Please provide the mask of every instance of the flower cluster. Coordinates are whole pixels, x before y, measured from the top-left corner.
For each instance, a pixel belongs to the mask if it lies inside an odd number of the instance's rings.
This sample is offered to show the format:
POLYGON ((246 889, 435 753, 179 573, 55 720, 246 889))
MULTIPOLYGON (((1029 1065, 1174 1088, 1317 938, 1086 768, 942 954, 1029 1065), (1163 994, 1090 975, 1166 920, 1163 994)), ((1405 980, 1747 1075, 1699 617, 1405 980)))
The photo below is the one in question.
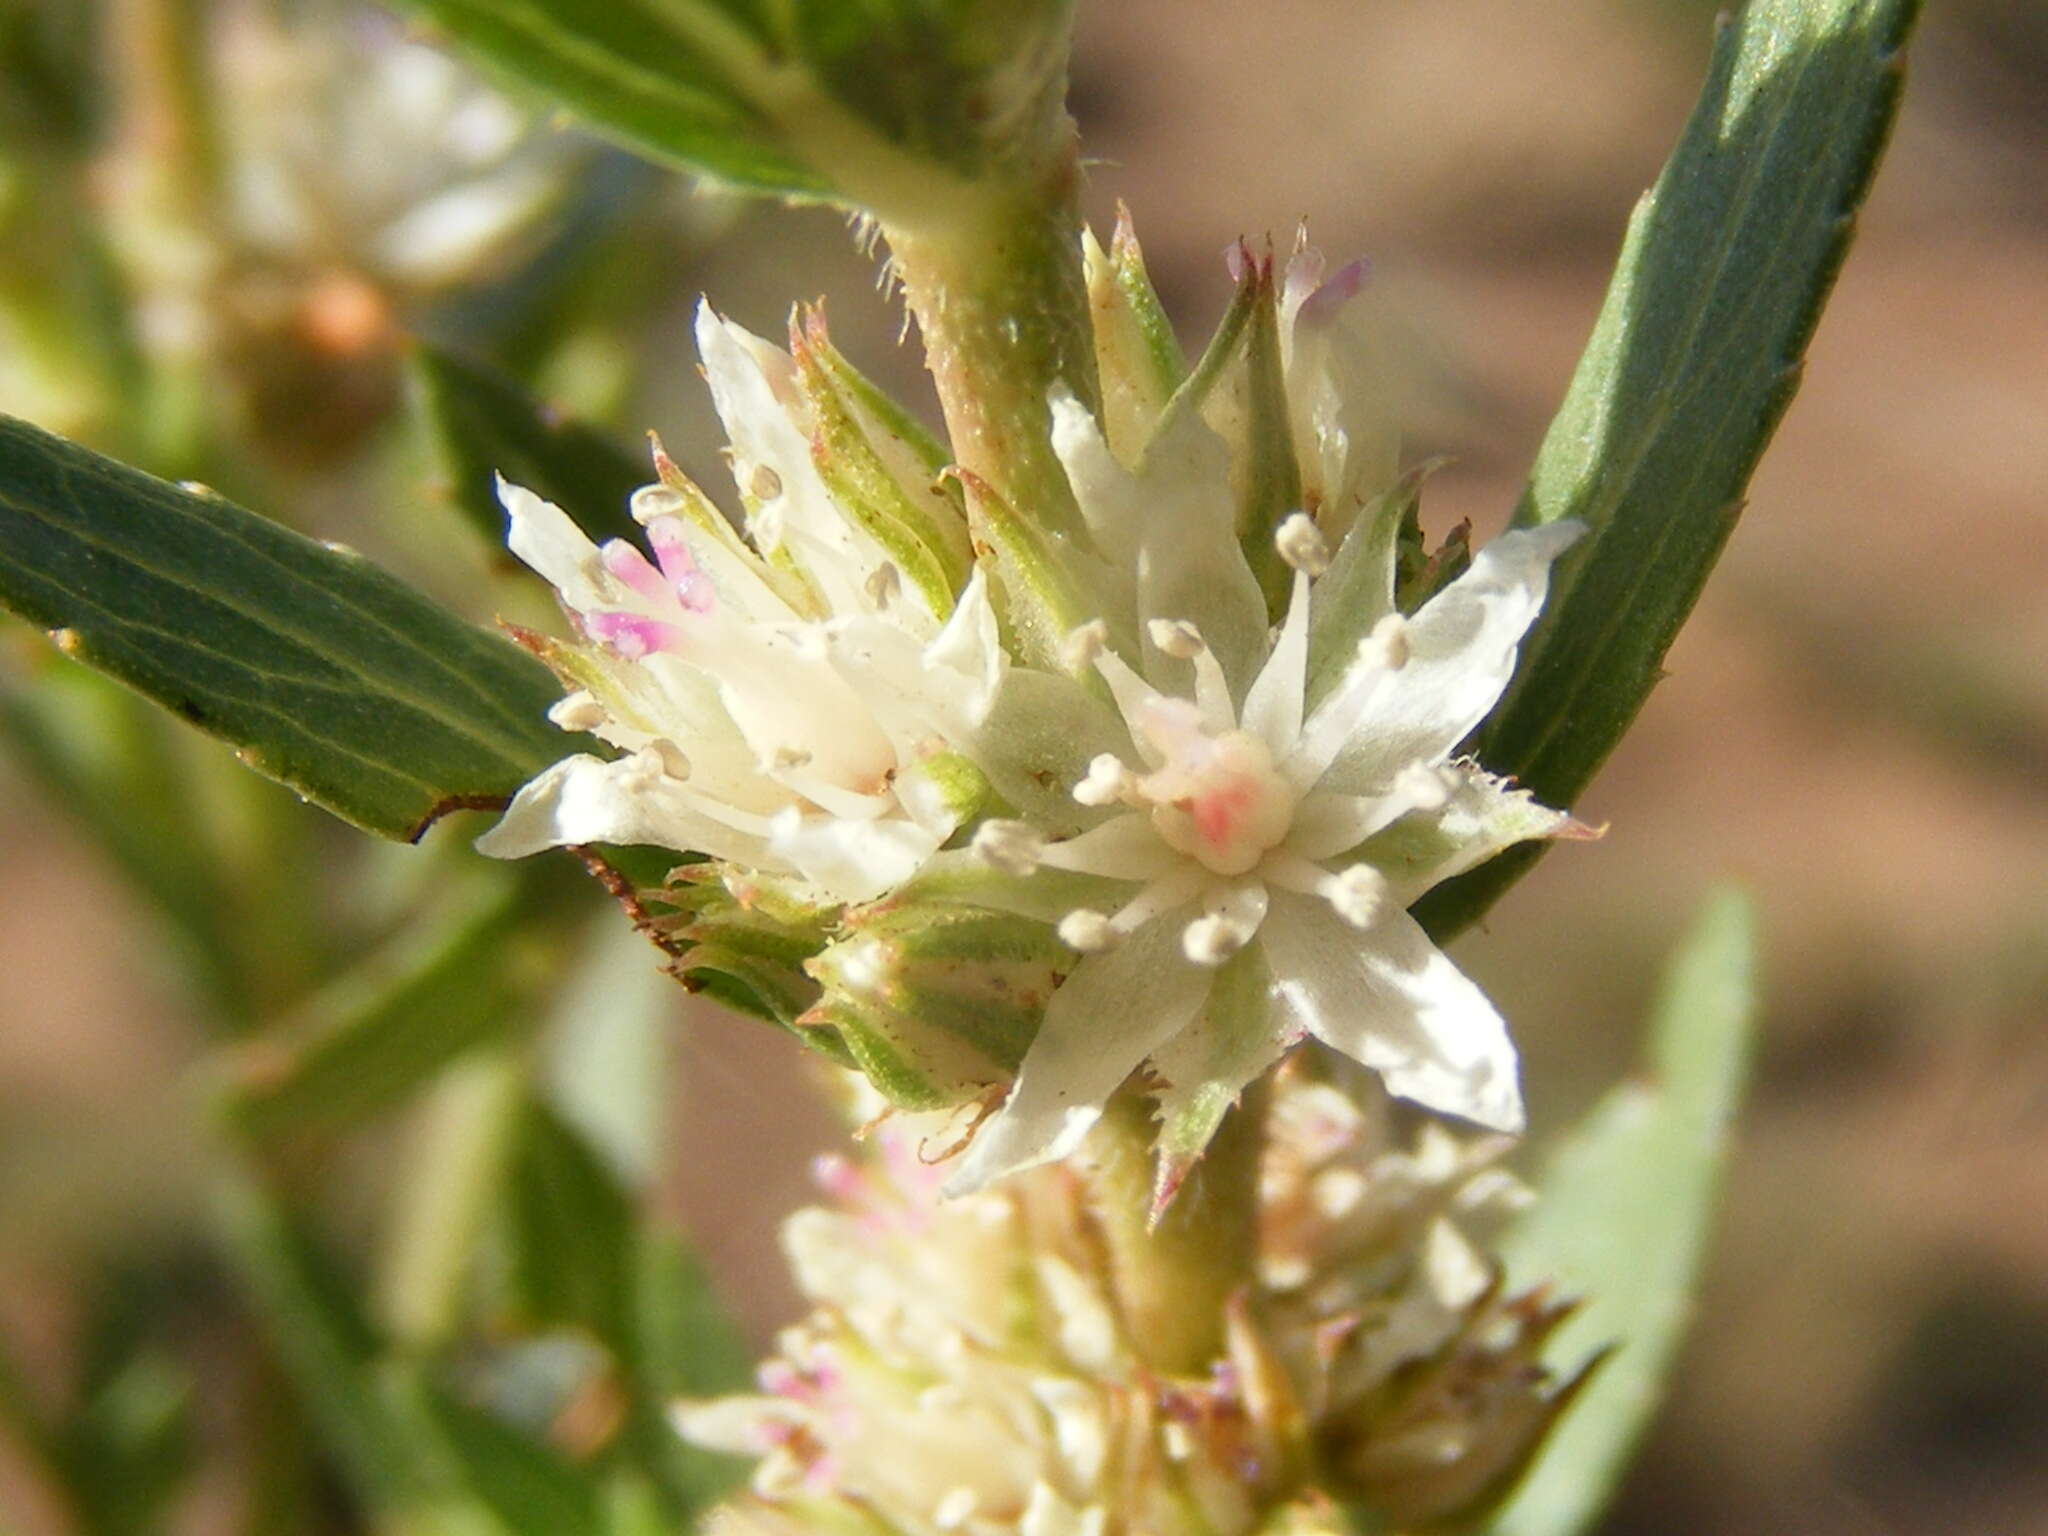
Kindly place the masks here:
POLYGON ((481 848, 504 857, 591 842, 643 843, 710 856, 740 907, 759 907, 767 887, 827 941, 803 962, 809 1004, 778 1015, 834 1038, 899 1103, 920 1108, 1006 1093, 947 1186, 956 1195, 1073 1151, 1121 1084, 1142 1066, 1161 1111, 1159 1201, 1168 1200, 1245 1086, 1309 1036, 1374 1071, 1396 1095, 1501 1132, 1522 1127, 1516 1060, 1499 1015, 1406 913, 1422 892, 1520 840, 1567 834, 1574 824, 1456 753, 1504 690, 1574 525, 1510 531, 1466 561, 1419 562, 1413 481, 1391 481, 1393 457, 1367 349, 1348 320, 1363 270, 1327 274, 1305 246, 1285 266, 1239 251, 1240 298, 1222 342, 1192 375, 1134 344, 1142 271, 1126 227, 1112 255, 1090 245, 1105 403, 1099 415, 1066 390, 1052 398, 1052 443, 1079 516, 1012 507, 946 458, 832 351, 816 315, 801 321, 786 352, 703 309, 699 350, 728 437, 744 535, 670 464, 634 504, 654 559, 621 542, 595 549, 561 511, 508 486, 512 549, 557 586, 581 638, 543 651, 576 688, 555 715, 622 754, 571 756, 526 787, 481 848))
POLYGON ((968 1197, 944 1201, 910 1120, 888 1123, 861 1162, 827 1159, 820 1175, 834 1205, 800 1212, 785 1226, 785 1248, 814 1311, 783 1334, 755 1395, 684 1404, 677 1414, 684 1436, 708 1447, 759 1457, 751 1492, 713 1515, 708 1529, 737 1536, 787 1536, 819 1530, 926 1536, 1023 1531, 1035 1536, 1098 1536, 1154 1530, 1337 1532, 1348 1528, 1335 1503, 1359 1505, 1406 1527, 1477 1515, 1511 1482, 1570 1393, 1550 1382, 1534 1357, 1561 1310, 1530 1296, 1510 1301, 1453 1225, 1513 1202, 1520 1188, 1491 1166, 1504 1139, 1462 1141, 1433 1126, 1405 1145, 1384 1095, 1355 1098, 1297 1072, 1283 1075, 1272 1115, 1260 1197, 1260 1265, 1254 1289, 1231 1307, 1223 1353, 1204 1374, 1163 1374, 1142 1363, 1090 1213, 1084 1172, 1063 1163, 968 1197))

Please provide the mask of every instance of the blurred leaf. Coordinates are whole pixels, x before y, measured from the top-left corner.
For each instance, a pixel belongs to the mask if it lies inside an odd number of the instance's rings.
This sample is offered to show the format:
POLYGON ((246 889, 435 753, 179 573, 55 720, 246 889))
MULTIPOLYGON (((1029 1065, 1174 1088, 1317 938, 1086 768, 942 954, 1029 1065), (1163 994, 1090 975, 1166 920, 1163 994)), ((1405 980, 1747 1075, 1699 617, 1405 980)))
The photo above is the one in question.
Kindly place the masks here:
POLYGON ((1060 108, 1072 0, 793 0, 418 0, 395 0, 402 8, 434 21, 466 49, 586 118, 593 127, 643 151, 737 186, 794 197, 873 202, 876 189, 930 206, 931 182, 948 172, 973 177, 1006 158, 1030 160, 1065 134, 1060 108))
POLYGON ((455 507, 495 551, 503 552, 507 519, 495 487, 499 474, 564 509, 594 542, 616 537, 638 542, 642 533, 627 509, 633 492, 651 481, 654 472, 599 431, 560 415, 531 397, 513 380, 429 342, 415 344, 413 364, 428 422, 450 479, 455 507))
POLYGON ((1547 1280, 1587 1301, 1551 1342, 1549 1357, 1567 1371, 1593 1350, 1620 1345, 1569 1412, 1493 1528, 1495 1536, 1570 1536, 1591 1530, 1663 1396, 1667 1372, 1687 1327, 1750 1052, 1755 1002, 1754 915, 1745 896, 1726 890, 1710 900, 1668 967, 1651 1027, 1646 1075, 1613 1090, 1553 1153, 1539 1182, 1539 1201, 1507 1237, 1503 1254, 1509 1273, 1524 1283, 1547 1280))
POLYGON ((731 1313, 719 1299, 701 1262, 680 1240, 657 1230, 645 1229, 639 1250, 635 1273, 633 1362, 636 1411, 628 1430, 637 1436, 648 1461, 663 1468, 665 1482, 687 1511, 703 1508, 738 1485, 747 1473, 746 1461, 691 1446, 675 1433, 668 1420, 669 1407, 678 1399, 753 1390, 753 1354, 731 1313))
MULTIPOLYGON (((1566 399, 1543 444, 1515 520, 1522 525, 1581 518, 1592 533, 1564 559, 1506 698, 1475 738, 1476 753, 1491 770, 1515 776, 1547 804, 1570 806, 1635 717, 1741 510, 1749 476, 1798 385, 1804 352, 1845 252, 1894 116, 1903 78, 1903 48, 1918 13, 1917 0, 1756 0, 1722 29, 1706 86, 1673 157, 1634 213, 1607 298, 1566 399)), ((1437 889, 1417 909, 1440 936, 1467 925, 1532 864, 1544 845, 1530 844, 1437 889)))
POLYGON ((627 1405, 621 1440, 630 1458, 658 1476, 677 1514, 689 1513, 727 1490, 744 1471, 743 1463, 686 1446, 667 1423, 668 1406, 677 1398, 744 1389, 751 1380, 752 1356, 740 1332, 713 1292, 708 1275, 685 1245, 646 1219, 597 1153, 548 1106, 533 1105, 525 1122, 510 1184, 506 1225, 513 1292, 527 1328, 579 1327, 600 1340, 616 1364, 627 1405))
POLYGON ((441 1074, 426 1097, 407 1160, 410 1176, 394 1190, 394 1209, 378 1308, 397 1348, 417 1355, 447 1346, 458 1330, 487 1215, 499 1198, 510 1161, 530 1076, 520 1050, 480 1051, 441 1074))
POLYGON ((581 1326, 616 1350, 628 1332, 635 1225, 634 1206, 600 1159, 548 1106, 530 1102, 519 1128, 508 1188, 507 1218, 512 1288, 519 1309, 529 1323, 581 1326))
POLYGON ((544 717, 559 691, 546 669, 514 647, 456 617, 353 552, 313 542, 210 495, 193 494, 13 420, 0 419, 0 601, 60 636, 65 652, 124 681, 204 729, 239 745, 243 761, 365 829, 393 837, 414 838, 445 808, 503 799, 564 750, 565 740, 544 717))
POLYGON ((105 91, 97 73, 103 23, 99 0, 8 0, 0 6, 0 148, 22 147, 34 152, 82 152, 91 146, 105 103, 105 91))
POLYGON ((430 20, 476 56, 560 102, 623 143, 738 186, 768 192, 821 197, 830 191, 823 177, 793 150, 749 92, 766 90, 777 61, 749 0, 403 0, 398 7, 430 20))
POLYGON ((560 956, 561 883, 571 872, 556 861, 532 861, 515 872, 484 870, 445 901, 453 906, 424 928, 416 923, 386 951, 359 965, 226 1060, 221 1108, 241 1132, 260 1138, 349 1127, 398 1105, 454 1060, 479 1046, 518 1035, 534 1025, 531 994, 549 979, 560 956))
POLYGON ((491 1512, 511 1536, 597 1536, 603 1528, 600 1517, 600 1490, 596 1482, 551 1447, 536 1441, 483 1412, 422 1384, 415 1391, 420 1418, 436 1432, 454 1465, 459 1482, 475 1503, 491 1512))
POLYGON ((254 1176, 238 1169, 223 1176, 217 1198, 217 1224, 225 1248, 263 1320, 272 1347, 317 1429, 323 1450, 335 1458, 360 1496, 375 1509, 391 1510, 426 1501, 434 1486, 420 1462, 415 1430, 393 1414, 373 1375, 379 1341, 352 1299, 349 1286, 254 1176))

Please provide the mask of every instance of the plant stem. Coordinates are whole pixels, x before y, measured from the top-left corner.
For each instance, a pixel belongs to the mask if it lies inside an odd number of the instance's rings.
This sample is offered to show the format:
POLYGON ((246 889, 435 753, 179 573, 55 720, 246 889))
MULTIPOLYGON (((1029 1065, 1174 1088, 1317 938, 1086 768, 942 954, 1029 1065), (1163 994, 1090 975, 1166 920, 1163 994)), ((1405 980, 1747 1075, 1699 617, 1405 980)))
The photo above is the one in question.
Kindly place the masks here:
POLYGON ((928 205, 914 219, 883 219, 882 228, 911 311, 918 323, 957 462, 996 488, 1013 509, 1043 528, 1072 533, 1081 527, 1071 491, 1050 443, 1049 393, 1061 384, 1094 410, 1100 394, 1080 244, 1079 169, 1070 130, 1060 149, 1033 173, 965 187, 940 210, 928 205))
POLYGON ((1147 1365, 1176 1374, 1200 1374, 1223 1353, 1226 1304, 1254 1279, 1259 1166, 1267 1095, 1264 1083, 1254 1083, 1226 1119, 1207 1152, 1155 1223, 1151 1113, 1141 1096, 1127 1090, 1115 1097, 1080 1155, 1094 1211, 1110 1251, 1111 1270, 1129 1334, 1147 1365))

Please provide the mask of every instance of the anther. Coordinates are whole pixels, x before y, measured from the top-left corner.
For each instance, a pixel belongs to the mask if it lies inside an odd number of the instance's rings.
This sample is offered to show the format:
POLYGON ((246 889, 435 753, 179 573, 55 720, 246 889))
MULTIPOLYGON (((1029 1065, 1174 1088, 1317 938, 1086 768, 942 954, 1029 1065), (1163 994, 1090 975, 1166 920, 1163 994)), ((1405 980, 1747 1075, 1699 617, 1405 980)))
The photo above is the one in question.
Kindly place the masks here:
POLYGON ((1103 620, 1095 619, 1076 627, 1063 638, 1060 645, 1060 660, 1071 673, 1081 673, 1093 664, 1107 649, 1107 627, 1103 620))
POLYGON ((1082 954, 1098 953, 1114 947, 1121 936, 1107 915, 1093 909, 1079 908, 1068 913, 1059 921, 1056 931, 1061 941, 1082 954))
POLYGON ((669 777, 681 782, 690 778, 692 770, 689 760, 673 741, 663 738, 657 738, 650 743, 648 749, 654 753, 662 765, 663 771, 669 777))
POLYGON ((878 612, 886 612, 902 589, 902 578, 899 570, 893 562, 885 561, 872 572, 864 584, 864 591, 878 612))
POLYGON ((1148 624, 1148 632, 1154 646, 1166 655, 1176 659, 1191 659, 1204 649, 1204 643, 1198 629, 1190 622, 1179 620, 1155 619, 1148 624))
POLYGON ((1382 912, 1390 894, 1390 887, 1384 875, 1372 866, 1360 863, 1326 877, 1317 884, 1317 891, 1346 922, 1359 929, 1367 928, 1382 912))
POLYGON ((1389 671, 1398 671, 1408 663, 1411 652, 1407 621, 1400 613, 1389 613, 1380 619, 1369 634, 1360 644, 1358 653, 1361 660, 1389 671))
POLYGON ((553 724, 566 731, 590 731, 605 723, 609 716, 588 691, 578 690, 569 694, 549 708, 548 717, 553 724))
POLYGON ((1281 522, 1275 533, 1275 549, 1289 567, 1313 577, 1319 577, 1327 571, 1331 558, 1327 543, 1311 518, 1304 512, 1294 512, 1281 522))
POLYGON ((1441 810, 1449 803, 1453 786, 1441 769, 1419 762, 1411 764, 1397 773, 1392 784, 1393 793, 1408 801, 1413 808, 1425 811, 1441 810))
POLYGON ((1187 958, 1195 964, 1211 967, 1221 966, 1241 949, 1251 936, 1243 927, 1220 914, 1209 914, 1191 921, 1183 931, 1183 950, 1187 958))
POLYGON ((781 746, 774 750, 771 760, 772 771, 791 771, 806 767, 812 762, 813 754, 807 750, 789 746, 781 746))
POLYGON ((1003 873, 1019 877, 1028 876, 1038 869, 1045 847, 1044 839, 1028 824, 1017 820, 991 819, 983 823, 976 831, 970 843, 971 851, 985 863, 1003 873))
POLYGON ((1072 789, 1072 797, 1079 803, 1090 806, 1105 806, 1123 801, 1134 801, 1140 798, 1137 779, 1128 766, 1113 754, 1103 753, 1092 760, 1085 775, 1072 789))
POLYGON ((781 477, 774 469, 766 465, 754 465, 748 476, 748 487, 755 500, 766 503, 774 500, 782 494, 783 484, 781 477))

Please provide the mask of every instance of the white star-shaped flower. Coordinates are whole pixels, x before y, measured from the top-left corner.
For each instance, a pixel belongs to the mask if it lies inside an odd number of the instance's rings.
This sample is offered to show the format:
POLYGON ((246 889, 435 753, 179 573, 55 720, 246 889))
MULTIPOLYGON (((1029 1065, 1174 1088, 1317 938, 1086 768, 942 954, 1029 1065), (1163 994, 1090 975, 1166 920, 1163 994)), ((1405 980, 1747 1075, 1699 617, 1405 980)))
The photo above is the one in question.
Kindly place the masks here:
MULTIPOLYGON (((1333 554, 1309 517, 1288 518, 1274 541, 1294 571, 1285 622, 1269 634, 1257 585, 1238 547, 1219 445, 1197 419, 1166 424, 1135 474, 1114 459, 1085 409, 1060 400, 1055 436, 1094 537, 1135 579, 1103 588, 1112 612, 1076 635, 1067 659, 1091 667, 1113 700, 1120 726, 1109 749, 1078 756, 1088 731, 1074 730, 1060 786, 1094 822, 1076 836, 1048 835, 1044 816, 983 825, 974 851, 999 871, 1052 870, 1090 881, 1111 900, 1067 911, 1057 929, 1081 959, 1053 995, 1009 1097, 976 1137, 948 1187, 958 1193, 1073 1151, 1109 1097, 1142 1062, 1158 1084, 1162 1200, 1170 1195, 1244 1085, 1307 1035, 1378 1071, 1394 1094, 1499 1131, 1519 1132, 1524 1120, 1515 1053, 1499 1014, 1405 910, 1425 890, 1522 839, 1557 835, 1573 824, 1452 753, 1497 702, 1545 596, 1551 565, 1582 531, 1564 523, 1502 534, 1411 617, 1395 610, 1393 520, 1362 518, 1333 554)), ((1087 719, 1084 682, 1018 671, 1038 697, 1013 708, 999 695, 989 734, 1042 742, 1053 714, 1087 719)))

